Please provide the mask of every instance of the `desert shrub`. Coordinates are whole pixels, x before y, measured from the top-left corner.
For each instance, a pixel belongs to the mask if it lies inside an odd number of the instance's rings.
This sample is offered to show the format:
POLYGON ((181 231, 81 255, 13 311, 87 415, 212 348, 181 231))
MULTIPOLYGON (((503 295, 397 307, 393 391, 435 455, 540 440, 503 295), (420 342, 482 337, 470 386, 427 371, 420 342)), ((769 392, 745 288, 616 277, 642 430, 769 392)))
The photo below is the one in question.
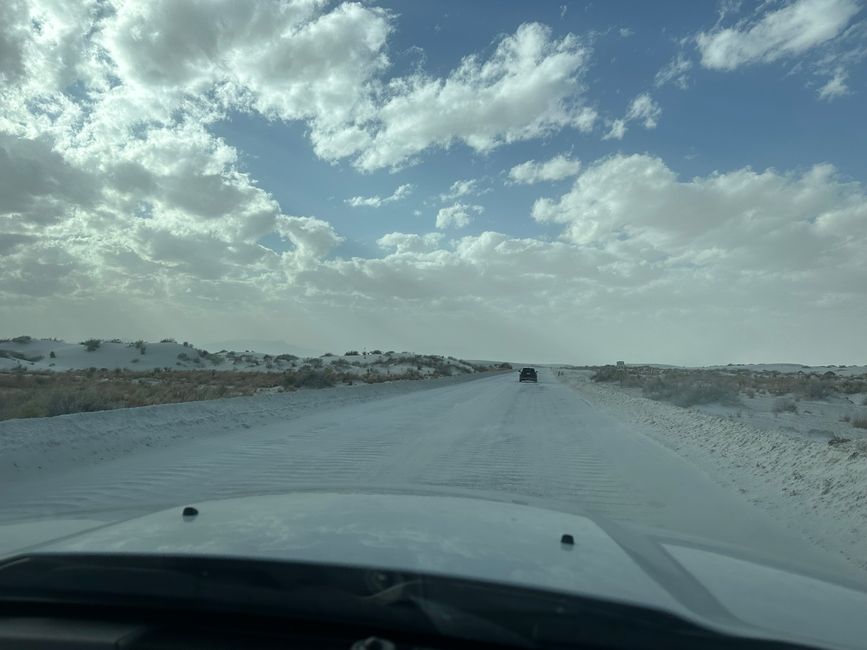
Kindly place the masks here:
POLYGON ((114 338, 110 340, 111 343, 118 344, 122 343, 124 342, 120 339, 118 338, 114 338))
POLYGON ((175 343, 177 342, 176 339, 172 338, 164 338, 160 340, 160 343, 175 343))
POLYGON ((370 354, 377 355, 381 355, 383 354, 381 350, 376 349, 376 350, 371 351, 370 354))
POLYGON ((786 412, 797 413, 798 411, 797 404, 793 400, 789 399, 777 399, 774 403, 772 409, 774 413, 781 413, 786 412))
POLYGON ((811 399, 825 399, 833 393, 833 384, 830 380, 817 377, 809 377, 802 384, 798 392, 804 397, 811 399))
POLYGON ((596 369, 594 373, 591 377, 591 380, 595 382, 603 382, 620 381, 623 377, 625 373, 623 368, 616 367, 616 366, 607 365, 596 369))
POLYGON ((863 429, 867 429, 867 418, 863 417, 859 418, 852 419, 852 426, 858 428, 863 429))
POLYGON ((131 358, 131 363, 137 363, 141 360, 138 358, 133 358, 132 360, 131 358))
POLYGON ((182 352, 177 355, 177 359, 181 361, 190 361, 190 359, 189 355, 183 352, 182 352))
POLYGON ((359 356, 359 352, 356 350, 349 350, 343 355, 346 356, 359 356))
POLYGON ((495 367, 502 369, 506 369, 510 370, 514 368, 513 367, 510 363, 506 362, 504 362, 499 364, 495 367))
POLYGON ((98 390, 94 387, 71 390, 63 388, 56 389, 47 395, 45 401, 45 415, 50 417, 60 415, 81 412, 88 412, 112 409, 124 405, 119 400, 110 398, 106 391, 98 390))
POLYGON ((21 335, 23 336, 18 336, 11 339, 12 342, 20 344, 28 344, 32 342, 32 337, 27 335, 21 335))
POLYGON ((865 392, 867 392, 867 382, 860 380, 844 380, 839 386, 840 391, 845 394, 855 394, 865 392))
POLYGON ((299 358, 295 355, 289 354, 280 354, 275 357, 275 360, 288 362, 297 360, 299 358))
POLYGON ((101 340, 93 338, 85 341, 81 343, 85 348, 87 352, 92 352, 100 348, 101 344, 101 340))
POLYGON ((286 388, 322 388, 334 386, 336 383, 334 374, 327 370, 322 372, 306 367, 296 372, 290 372, 284 373, 281 380, 281 384, 286 388))
POLYGON ((666 401, 682 407, 686 407, 709 403, 732 404, 738 404, 738 392, 735 385, 722 380, 711 381, 687 378, 670 378, 661 376, 649 379, 642 387, 644 397, 660 401, 666 401))
POLYGON ((642 387, 644 382, 643 378, 637 374, 626 373, 622 377, 620 382, 621 386, 635 388, 642 387))

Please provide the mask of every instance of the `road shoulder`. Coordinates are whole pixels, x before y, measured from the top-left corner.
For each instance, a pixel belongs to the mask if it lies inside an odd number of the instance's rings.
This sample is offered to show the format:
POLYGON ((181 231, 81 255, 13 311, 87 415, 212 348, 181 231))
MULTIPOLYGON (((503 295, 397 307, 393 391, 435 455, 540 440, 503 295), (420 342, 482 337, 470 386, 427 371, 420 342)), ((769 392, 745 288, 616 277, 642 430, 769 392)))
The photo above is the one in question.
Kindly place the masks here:
POLYGON ((558 378, 573 388, 592 404, 609 412, 615 417, 635 425, 644 433, 700 468, 719 484, 739 494, 778 521, 826 550, 843 556, 861 569, 867 569, 867 541, 861 531, 867 529, 867 449, 849 445, 833 445, 758 429, 731 419, 706 414, 627 394, 613 386, 593 383, 585 372, 563 370, 558 378))

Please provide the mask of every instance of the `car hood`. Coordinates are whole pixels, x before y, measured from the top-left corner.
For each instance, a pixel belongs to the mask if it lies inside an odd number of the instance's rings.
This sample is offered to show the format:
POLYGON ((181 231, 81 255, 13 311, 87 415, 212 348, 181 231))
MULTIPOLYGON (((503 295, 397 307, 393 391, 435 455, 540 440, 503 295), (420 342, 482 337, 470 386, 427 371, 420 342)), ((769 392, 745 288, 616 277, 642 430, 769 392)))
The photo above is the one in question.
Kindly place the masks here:
POLYGON ((37 544, 4 553, 6 557, 27 553, 120 553, 238 557, 375 567, 425 574, 438 574, 597 597, 662 609, 726 631, 841 648, 866 647, 867 588, 840 576, 818 575, 751 555, 747 551, 700 540, 627 527, 583 514, 541 508, 534 505, 429 494, 302 492, 195 503, 198 515, 184 517, 179 507, 74 533, 71 522, 46 522, 2 527, 0 537, 37 544), (563 535, 570 535, 573 543, 562 543, 563 535), (45 542, 44 538, 60 534, 65 536, 45 542))

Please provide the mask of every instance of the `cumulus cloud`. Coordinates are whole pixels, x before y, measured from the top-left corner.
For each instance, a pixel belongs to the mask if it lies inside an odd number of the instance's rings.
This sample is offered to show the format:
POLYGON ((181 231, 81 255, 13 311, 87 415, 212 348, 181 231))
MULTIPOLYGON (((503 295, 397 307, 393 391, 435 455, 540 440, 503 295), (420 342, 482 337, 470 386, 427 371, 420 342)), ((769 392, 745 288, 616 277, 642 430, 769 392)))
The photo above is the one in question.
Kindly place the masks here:
POLYGON ((786 57, 803 53, 838 36, 860 9, 856 0, 795 0, 781 8, 768 11, 757 20, 743 21, 732 27, 699 33, 696 39, 703 67, 722 70, 733 70, 741 66, 756 63, 767 63, 786 57))
POLYGON ((343 241, 345 240, 336 233, 332 226, 327 222, 316 218, 306 217, 295 217, 279 216, 276 222, 276 231, 282 237, 290 241, 301 258, 305 260, 322 258, 343 241))
POLYGON ((452 227, 457 229, 466 227, 471 223, 473 214, 481 214, 484 210, 483 206, 475 205, 469 205, 459 202, 439 210, 436 219, 436 227, 439 229, 444 229, 452 227))
POLYGON ((760 173, 748 168, 683 181, 661 160, 645 154, 607 158, 586 169, 576 180, 572 189, 557 200, 541 199, 534 204, 532 214, 537 221, 564 224, 563 239, 579 245, 603 245, 637 256, 632 263, 641 264, 641 260, 675 261, 706 266, 711 261, 721 274, 745 277, 804 272, 804 259, 814 260, 816 275, 836 276, 835 264, 865 266, 854 256, 856 248, 867 236, 867 197, 859 184, 843 182, 831 165, 817 165, 801 175, 781 174, 771 169, 760 173))
MULTIPOLYGON (((0 5, 0 240, 6 259, 0 274, 0 291, 92 295, 122 287, 131 296, 214 294, 219 279, 226 282, 224 297, 251 294, 298 277, 298 266, 309 265, 330 238, 311 239, 311 222, 286 221, 277 202, 239 167, 237 152, 207 128, 233 110, 259 113, 270 119, 305 121, 315 153, 329 161, 348 158, 364 170, 408 164, 426 149, 461 142, 482 153, 508 142, 549 134, 561 128, 591 130, 597 114, 583 102, 581 79, 590 51, 574 34, 555 39, 546 27, 530 23, 501 38, 488 56, 469 55, 443 78, 418 72, 387 80, 387 43, 394 17, 380 8, 349 2, 332 5, 310 0, 252 3, 159 0, 148 3, 62 3, 36 0, 0 5), (279 254, 259 242, 274 233, 293 244, 292 250, 279 254)), ((348 205, 377 207, 406 198, 412 187, 404 184, 389 196, 352 196, 348 205)), ((438 219, 442 227, 463 227, 480 208, 450 206, 438 219)), ((469 183, 452 187, 453 199, 480 191, 469 183)))
POLYGON ((377 195, 365 197, 366 196, 356 196, 344 201, 352 207, 378 207, 402 200, 409 196, 413 190, 413 184, 402 184, 390 195, 385 197, 381 197, 377 195))
MULTIPOLYGON (((236 150, 208 131, 208 125, 232 110, 255 111, 274 119, 306 119, 319 134, 367 114, 371 101, 370 83, 388 64, 384 51, 392 20, 385 11, 351 2, 331 7, 305 0, 240 4, 228 0, 105 4, 96 2, 64 3, 36 0, 1 4, 0 11, 0 239, 5 257, 0 273, 0 293, 90 295, 122 290, 129 296, 220 295, 227 300, 245 294, 252 299, 325 254, 340 239, 321 222, 283 216, 277 202, 238 167, 236 150), (279 254, 258 242, 270 233, 285 238, 294 248, 279 254)), ((406 185, 382 201, 399 200, 410 190, 406 185)))
POLYGON ((655 76, 654 82, 657 87, 660 87, 670 83, 681 89, 686 89, 689 84, 689 78, 688 74, 692 67, 692 63, 681 51, 677 56, 659 70, 655 76))
MULTIPOLYGON (((321 332, 353 310, 352 337, 389 335, 406 347, 443 345, 450 332, 485 331, 485 342, 455 334, 452 349, 468 355, 509 351, 510 341, 538 341, 551 354, 574 348, 576 362, 614 353, 646 358, 650 349, 674 361, 686 346, 701 361, 710 337, 731 335, 732 313, 745 323, 758 319, 753 339, 739 335, 722 350, 736 350, 752 339, 763 358, 777 356, 780 324, 794 342, 818 345, 812 332, 834 330, 826 349, 840 351, 864 335, 854 331, 866 318, 867 201, 862 184, 844 180, 827 164, 799 173, 735 169, 684 181, 659 158, 617 155, 583 168, 565 155, 524 167, 513 178, 517 183, 577 176, 569 192, 536 202, 531 215, 561 236, 555 242, 488 231, 477 235, 390 233, 379 238, 380 258, 340 257, 343 235, 319 215, 291 216, 241 167, 236 150, 208 129, 232 110, 303 122, 318 156, 368 170, 410 164, 430 149, 461 144, 483 154, 504 144, 568 129, 592 130, 599 118, 584 100, 582 82, 590 51, 575 35, 555 37, 541 25, 528 24, 494 42, 486 55, 470 55, 441 77, 422 72, 387 80, 391 14, 366 4, 306 1, 264 3, 204 2, 99 3, 0 2, 0 313, 5 327, 30 332, 32 324, 79 320, 82 336, 107 334, 104 315, 110 311, 142 337, 178 321, 197 333, 207 326, 321 332), (515 305, 526 306, 546 322, 546 337, 521 319, 515 305)), ((469 179, 453 183, 454 199, 437 214, 437 230, 464 228, 484 210, 465 198, 480 191, 469 179)), ((643 93, 609 129, 623 137, 627 123, 657 124, 658 105, 643 93)), ((841 63, 826 62, 831 75, 841 63)), ((749 35, 751 23, 736 28, 749 35)))
POLYGON ((366 145, 358 147, 355 163, 359 168, 368 170, 403 165, 429 147, 446 148, 459 141, 476 151, 485 153, 503 144, 539 137, 567 127, 589 130, 595 120, 595 112, 582 104, 581 83, 589 52, 576 36, 569 34, 559 39, 553 38, 548 27, 536 23, 522 24, 513 35, 504 36, 489 59, 483 60, 474 55, 464 58, 456 69, 443 79, 431 77, 421 73, 393 80, 388 84, 384 102, 376 109, 376 123, 359 125, 367 136, 366 145))
POLYGON ((440 247, 443 237, 442 233, 427 233, 423 235, 407 233, 393 232, 385 235, 378 239, 377 244, 380 248, 393 251, 398 254, 403 253, 416 253, 429 252, 437 249, 440 247))
POLYGON ((101 189, 99 180, 70 164, 53 149, 49 138, 25 139, 0 133, 0 215, 15 216, 16 223, 22 228, 44 226, 71 217, 76 210, 93 207, 99 198, 101 189))
POLYGON ((317 129, 327 131, 353 117, 365 100, 365 83, 388 64, 384 49, 391 27, 386 11, 347 2, 323 12, 323 3, 311 1, 239 3, 229 0, 179 2, 160 0, 148 3, 121 3, 113 20, 109 21, 99 38, 117 66, 117 72, 126 82, 170 93, 203 93, 222 86, 230 93, 242 93, 242 101, 266 116, 288 120, 311 118, 317 129))
POLYGON ((509 171, 509 178, 513 183, 528 184, 550 181, 557 181, 574 176, 580 171, 581 161, 560 154, 547 161, 541 162, 530 160, 512 167, 509 171))
POLYGON ((563 230, 558 242, 490 232, 444 240, 441 236, 391 233, 378 242, 387 253, 379 259, 329 259, 299 278, 306 292, 365 299, 398 319, 425 304, 424 317, 411 321, 420 328, 432 312, 440 323, 457 314, 497 336, 530 336, 532 331, 510 321, 516 303, 545 319, 547 333, 558 350, 574 343, 575 326, 593 339, 578 356, 597 359, 616 354, 643 359, 666 357, 680 360, 772 358, 797 354, 817 360, 833 355, 844 360, 852 340, 859 340, 858 319, 867 317, 867 262, 862 254, 867 244, 867 196, 862 185, 841 179, 832 166, 818 165, 800 174, 744 168, 683 180, 660 159, 645 155, 607 157, 587 167, 564 195, 535 203, 533 218, 563 230), (814 329, 823 323, 837 334, 830 339, 816 338, 814 329), (790 338, 784 344, 778 334, 783 327, 790 338), (740 327, 730 326, 735 313, 740 327))

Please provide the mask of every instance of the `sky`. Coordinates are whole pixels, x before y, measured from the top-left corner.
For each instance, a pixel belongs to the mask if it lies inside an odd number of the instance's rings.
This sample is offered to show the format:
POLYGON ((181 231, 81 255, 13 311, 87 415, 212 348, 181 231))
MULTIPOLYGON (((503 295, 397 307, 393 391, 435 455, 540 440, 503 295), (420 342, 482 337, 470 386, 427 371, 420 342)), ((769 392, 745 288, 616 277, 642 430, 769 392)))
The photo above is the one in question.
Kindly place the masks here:
POLYGON ((279 341, 310 350, 399 349, 472 358, 596 364, 617 361, 685 364, 786 362, 851 364, 867 362, 867 11, 862 0, 767 0, 763 2, 496 2, 155 0, 151 2, 10 0, 0 3, 0 334, 89 338, 279 341))

